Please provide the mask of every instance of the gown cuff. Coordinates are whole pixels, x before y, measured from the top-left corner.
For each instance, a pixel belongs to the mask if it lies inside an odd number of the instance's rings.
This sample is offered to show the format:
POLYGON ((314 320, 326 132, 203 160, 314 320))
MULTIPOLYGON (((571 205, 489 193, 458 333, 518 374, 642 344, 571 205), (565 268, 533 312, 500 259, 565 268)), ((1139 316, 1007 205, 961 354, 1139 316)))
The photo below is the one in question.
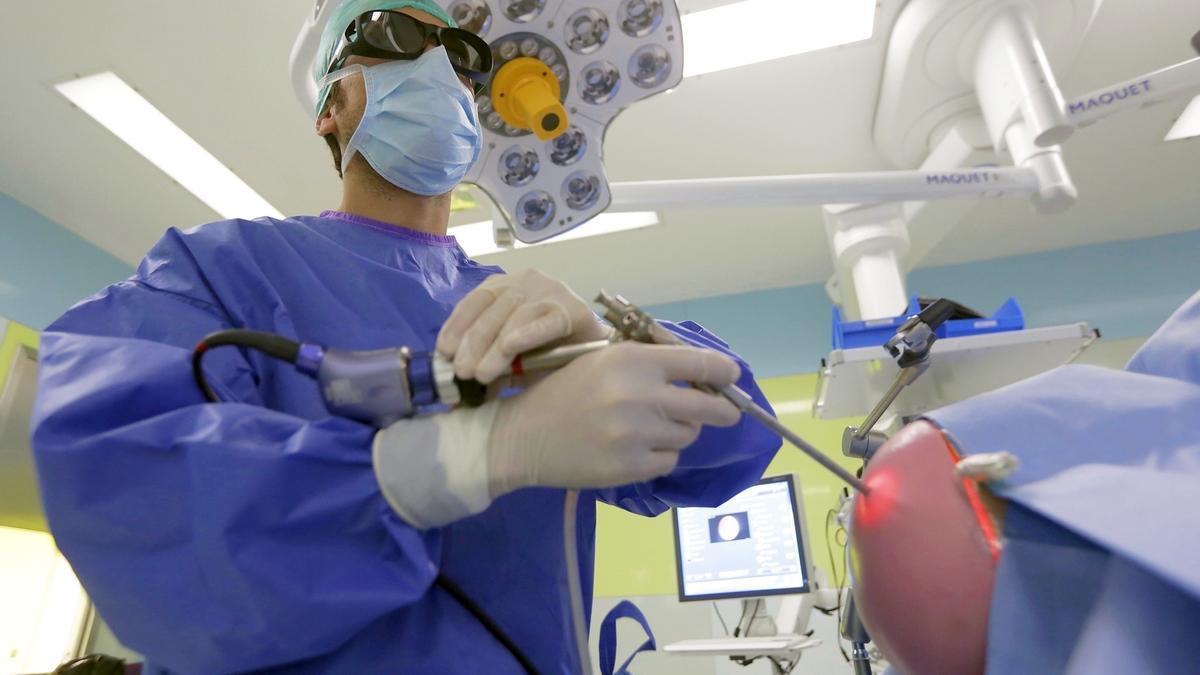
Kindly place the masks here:
POLYGON ((494 401, 475 409, 462 409, 432 417, 399 421, 376 433, 372 452, 375 475, 386 500, 401 518, 418 529, 429 529, 443 526, 486 510, 492 501, 489 482, 487 448, 491 430, 499 404, 494 401))

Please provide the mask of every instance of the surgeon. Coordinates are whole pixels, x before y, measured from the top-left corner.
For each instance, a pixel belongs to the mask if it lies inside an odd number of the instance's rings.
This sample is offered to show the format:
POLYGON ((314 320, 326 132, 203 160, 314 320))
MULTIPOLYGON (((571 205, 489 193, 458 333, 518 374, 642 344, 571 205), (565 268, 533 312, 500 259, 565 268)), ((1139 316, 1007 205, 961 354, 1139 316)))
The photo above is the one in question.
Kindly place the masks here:
POLYGON ((47 516, 59 544, 115 635, 148 658, 148 672, 213 673, 262 669, 296 673, 574 673, 581 665, 572 629, 566 546, 576 553, 586 607, 590 607, 596 499, 648 517, 675 505, 718 505, 760 477, 780 443, 722 399, 676 383, 739 384, 766 405, 747 368, 724 343, 695 324, 667 325, 693 347, 622 345, 592 354, 479 408, 403 421, 381 430, 328 414, 315 384, 289 366, 234 348, 211 353, 205 374, 225 403, 205 403, 190 375, 191 348, 207 333, 241 327, 356 351, 402 345, 444 353, 460 376, 494 383, 513 356, 539 346, 602 339, 609 331, 565 284, 533 271, 509 275, 470 260, 447 231, 451 192, 479 155, 480 129, 472 94, 484 65, 482 41, 458 29, 442 9, 428 0, 350 1, 333 13, 315 76, 323 86, 315 130, 329 141, 344 180, 342 204, 318 216, 224 221, 165 233, 131 277, 75 305, 43 334, 33 441, 47 516), (566 488, 581 490, 573 541, 563 541, 566 488))

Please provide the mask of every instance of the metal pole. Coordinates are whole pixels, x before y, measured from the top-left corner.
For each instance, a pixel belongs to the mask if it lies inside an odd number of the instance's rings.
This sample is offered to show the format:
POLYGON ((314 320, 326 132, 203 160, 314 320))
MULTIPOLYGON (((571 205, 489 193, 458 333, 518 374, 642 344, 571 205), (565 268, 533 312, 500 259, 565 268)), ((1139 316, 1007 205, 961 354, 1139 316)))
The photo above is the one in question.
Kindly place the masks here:
POLYGON ((1179 94, 1200 91, 1200 58, 1195 58, 1132 79, 1117 83, 1066 102, 1066 112, 1071 123, 1078 127, 1086 126, 1126 109, 1142 107, 1168 99, 1179 94))
POLYGON ((611 183, 612 211, 639 211, 669 208, 692 208, 747 205, 814 205, 876 203, 1012 196, 1028 197, 1037 193, 1039 186, 1036 173, 1028 169, 1012 167, 981 167, 974 169, 958 169, 947 171, 895 171, 834 174, 815 174, 611 183))

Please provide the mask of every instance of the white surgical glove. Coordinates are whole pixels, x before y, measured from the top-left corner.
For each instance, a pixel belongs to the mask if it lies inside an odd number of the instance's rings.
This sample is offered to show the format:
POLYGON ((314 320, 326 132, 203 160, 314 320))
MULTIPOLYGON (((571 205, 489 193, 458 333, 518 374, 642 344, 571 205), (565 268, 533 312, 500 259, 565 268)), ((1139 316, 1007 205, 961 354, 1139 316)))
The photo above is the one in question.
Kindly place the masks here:
POLYGON ((485 510, 494 498, 523 487, 540 486, 578 489, 611 487, 650 480, 670 473, 678 461, 680 451, 695 441, 703 425, 732 426, 741 418, 738 409, 723 398, 673 383, 688 382, 725 386, 735 382, 740 372, 736 363, 720 353, 689 347, 661 346, 628 343, 592 353, 547 376, 517 396, 430 418, 400 421, 377 433, 373 455, 376 474, 386 499, 403 519, 421 529, 437 527, 485 510))
POLYGON ((730 426, 738 422, 741 412, 724 398, 673 383, 686 382, 726 386, 738 380, 738 364, 718 352, 695 348, 625 343, 584 356, 517 397, 501 402, 490 438, 488 471, 494 496, 527 486, 546 486, 581 489, 610 487, 649 480, 672 472, 681 450, 695 442, 703 425, 730 426))
POLYGON ((465 297, 456 307, 440 332, 436 347, 441 355, 453 361, 456 375, 463 380, 475 379, 485 384, 491 383, 505 371, 516 357, 525 352, 555 343, 575 343, 606 339, 611 331, 597 319, 584 301, 563 283, 534 270, 526 270, 512 274, 492 276, 465 297))

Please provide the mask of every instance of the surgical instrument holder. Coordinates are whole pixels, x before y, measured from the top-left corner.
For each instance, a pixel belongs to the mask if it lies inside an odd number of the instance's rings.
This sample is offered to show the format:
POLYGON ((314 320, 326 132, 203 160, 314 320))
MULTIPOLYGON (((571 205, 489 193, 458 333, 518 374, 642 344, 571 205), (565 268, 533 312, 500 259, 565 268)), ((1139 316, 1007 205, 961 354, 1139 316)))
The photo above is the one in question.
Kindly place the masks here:
POLYGON ((873 429, 906 386, 911 384, 927 370, 930 364, 930 352, 937 339, 936 330, 952 316, 957 305, 948 299, 938 299, 904 322, 884 346, 895 360, 900 369, 893 383, 859 427, 847 427, 843 435, 843 453, 847 456, 868 460, 888 440, 886 435, 873 429))

